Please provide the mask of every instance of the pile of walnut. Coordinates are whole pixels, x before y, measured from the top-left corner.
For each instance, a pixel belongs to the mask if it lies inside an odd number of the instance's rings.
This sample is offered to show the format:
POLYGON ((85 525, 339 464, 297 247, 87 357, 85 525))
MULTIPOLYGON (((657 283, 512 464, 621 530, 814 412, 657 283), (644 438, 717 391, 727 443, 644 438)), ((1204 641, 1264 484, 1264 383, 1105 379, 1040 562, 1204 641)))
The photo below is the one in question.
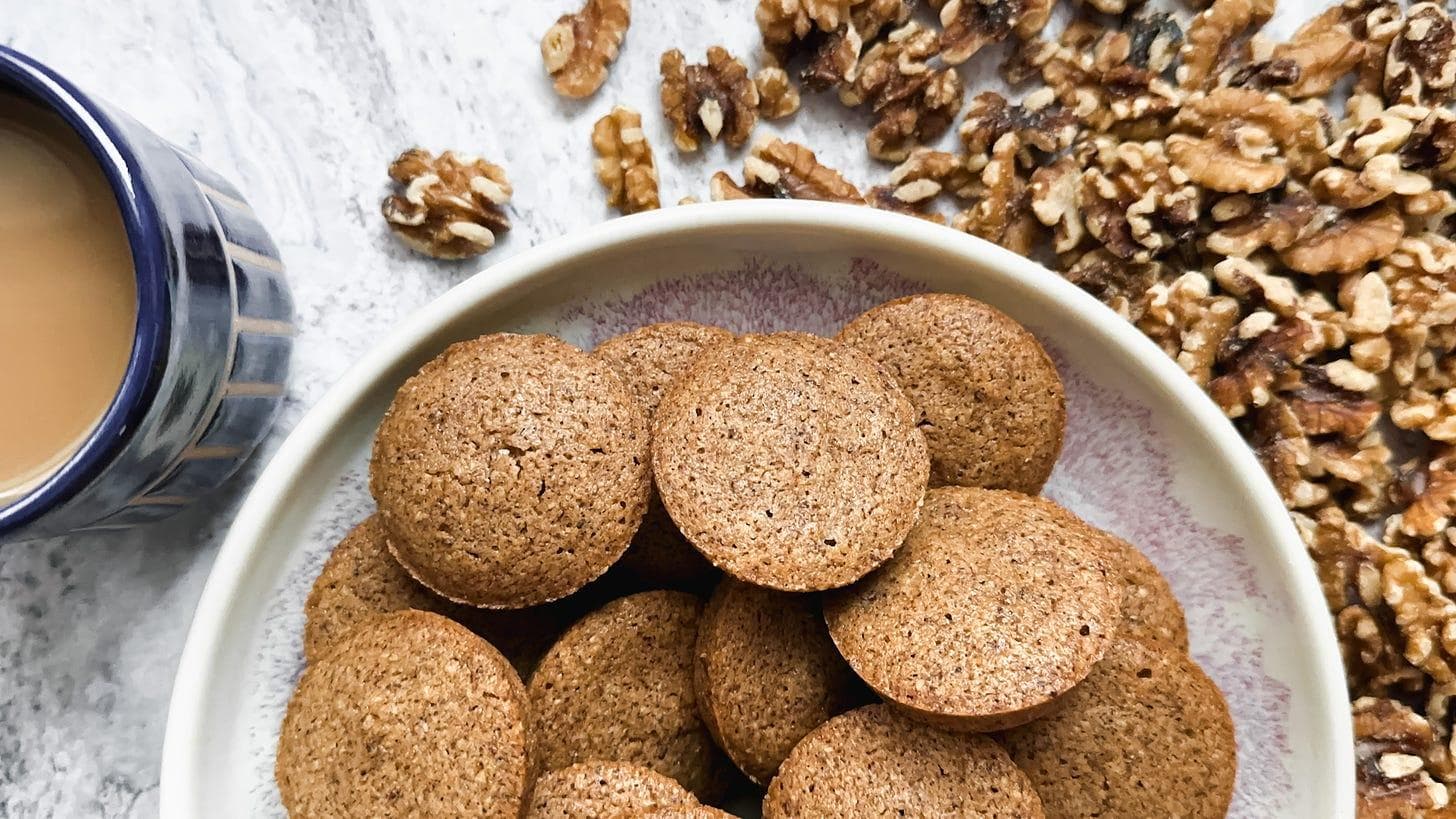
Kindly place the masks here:
MULTIPOLYGON (((803 198, 867 204, 949 224, 1043 261, 1132 321, 1175 359, 1245 433, 1288 505, 1315 561, 1345 656, 1356 727, 1362 816, 1432 816, 1456 802, 1456 450, 1456 116, 1456 30, 1441 4, 1349 0, 1312 18, 1286 42, 1271 43, 1257 32, 1273 14, 1273 0, 1217 0, 1187 21, 1174 14, 1127 11, 1138 0, 1086 0, 1080 16, 1053 40, 1042 37, 1054 0, 928 0, 932 13, 913 13, 913 0, 756 0, 765 57, 757 71, 718 46, 696 64, 675 48, 661 55, 660 103, 678 151, 697 151, 704 140, 748 145, 741 183, 721 171, 708 183, 712 198, 803 198), (803 88, 873 112, 866 143, 870 155, 896 164, 884 184, 862 190, 797 144, 752 136, 759 120, 791 115, 803 88), (956 67, 989 43, 1014 40, 1001 74, 1024 93, 1016 103, 990 91, 967 98, 956 67), (960 119, 958 151, 925 149, 960 119)), ((389 222, 415 247, 442 255, 484 251, 506 223, 500 209, 511 189, 497 166, 410 151, 390 172, 406 189, 384 203, 389 222)), ((586 97, 601 87, 630 21, 630 0, 588 0, 580 12, 562 18, 543 39, 542 56, 560 94, 586 97)), ((596 170, 612 206, 627 214, 660 207, 656 166, 637 113, 620 105, 595 125, 596 170)))

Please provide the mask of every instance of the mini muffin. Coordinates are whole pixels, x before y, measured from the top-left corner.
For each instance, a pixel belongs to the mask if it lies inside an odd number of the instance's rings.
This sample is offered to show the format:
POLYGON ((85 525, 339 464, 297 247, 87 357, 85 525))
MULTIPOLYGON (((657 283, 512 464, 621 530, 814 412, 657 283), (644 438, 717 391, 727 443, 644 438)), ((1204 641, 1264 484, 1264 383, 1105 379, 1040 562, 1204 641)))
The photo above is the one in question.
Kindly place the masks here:
POLYGON ((1236 770, 1235 737, 1228 707, 1216 686, 1191 659, 1174 647, 1119 638, 1083 683, 1067 695, 1065 706, 1047 718, 1007 732, 1002 738, 1013 759, 1028 774, 1042 799, 1048 817, 1127 816, 1172 816, 1213 819, 1225 816, 1232 797, 1236 770))
POLYGON ((924 294, 897 299, 872 309, 844 326, 837 337, 879 361, 899 383, 918 413, 917 422, 927 438, 932 463, 930 484, 1002 488, 1035 495, 1047 480, 1061 449, 1066 421, 1065 399, 1061 380, 1050 358, 1031 333, 997 309, 971 298, 953 294, 924 294))
POLYGON ((725 578, 708 603, 698 630, 695 684, 701 714, 721 749, 756 784, 765 785, 791 750, 805 735, 838 713, 871 700, 869 694, 838 653, 828 635, 817 597, 779 592, 725 578))
POLYGON ((689 367, 706 347, 733 340, 734 335, 727 330, 690 321, 675 321, 647 325, 609 339, 597 346, 592 354, 610 364, 619 373, 630 390, 647 411, 649 418, 655 413, 671 382, 689 367))
POLYGON ((884 705, 871 705, 837 716, 813 732, 794 748, 767 791, 763 805, 763 818, 974 816, 1031 819, 1043 816, 1040 800, 1030 781, 994 740, 975 735, 950 733, 906 719, 884 705))
POLYGON ((1188 632, 1184 612, 1166 580, 1148 558, 1129 542, 1103 531, 1103 539, 1109 554, 1108 566, 1112 576, 1121 588, 1121 615, 1116 631, 1118 637, 1128 637, 1167 644, 1186 652, 1188 648, 1188 632))
MULTIPOLYGON (((669 384, 693 362, 705 347, 731 340, 734 336, 728 330, 687 321, 677 321, 648 325, 604 341, 592 354, 612 365, 645 409, 650 423, 669 384)), ((665 586, 689 588, 711 583, 717 572, 688 542, 674 525, 654 490, 642 524, 620 563, 623 567, 649 582, 665 586)))
POLYGON ((315 582, 305 604, 304 654, 308 662, 315 662, 334 644, 361 622, 381 614, 410 609, 435 612, 459 621, 468 610, 434 594, 414 580, 389 553, 380 519, 375 515, 358 524, 335 546, 315 582))
POLYGON ((659 808, 638 813, 632 815, 633 819, 688 819, 736 819, 733 815, 709 806, 699 805, 682 805, 659 808))
POLYGON ((953 730, 993 731, 1035 719, 1087 675, 1105 650, 1117 625, 1120 591, 1109 574, 1099 533, 1066 510, 1044 499, 1001 490, 949 487, 929 491, 920 520, 898 553, 883 569, 853 587, 826 596, 825 613, 831 637, 852 668, 883 697, 914 717, 953 730))
POLYGON ((703 800, 712 800, 726 784, 727 765, 699 715, 693 685, 693 653, 702 604, 697 597, 683 592, 659 591, 637 594, 610 602, 569 629, 543 658, 531 678, 529 691, 535 722, 534 741, 547 771, 590 760, 612 760, 644 766, 676 780, 703 800))
POLYGON ((413 579, 389 553, 379 518, 373 515, 350 531, 335 547, 316 580, 305 605, 304 651, 307 662, 316 662, 335 643, 359 623, 377 615, 410 609, 439 613, 473 630, 502 652, 518 671, 526 674, 569 623, 564 605, 552 604, 526 610, 488 611, 455 604, 433 593, 413 579))
POLYGON ((451 600, 485 608, 521 608, 563 598, 605 572, 626 548, 645 511, 650 485, 645 411, 610 366, 557 339, 540 335, 494 334, 453 345, 400 387, 377 432, 370 468, 371 486, 392 552, 415 579, 451 600))
POLYGON ((706 349, 693 366, 671 386, 658 410, 653 430, 654 475, 665 506, 683 533, 712 563, 742 581, 785 591, 821 590, 850 584, 889 558, 913 524, 928 476, 928 457, 910 405, 880 367, 862 353, 835 342, 798 332, 747 336, 706 349))
POLYGON ((289 703, 279 741, 274 773, 284 805, 292 819, 350 817, 371 818, 401 814, 516 818, 521 814, 532 774, 528 750, 526 693, 515 671, 497 650, 458 624, 430 612, 404 611, 383 615, 355 627, 319 661, 307 667, 289 703))
POLYGON ((623 819, 654 808, 682 805, 697 805, 697 799, 673 779, 640 766, 617 762, 594 761, 577 764, 544 775, 536 781, 525 819, 623 819))

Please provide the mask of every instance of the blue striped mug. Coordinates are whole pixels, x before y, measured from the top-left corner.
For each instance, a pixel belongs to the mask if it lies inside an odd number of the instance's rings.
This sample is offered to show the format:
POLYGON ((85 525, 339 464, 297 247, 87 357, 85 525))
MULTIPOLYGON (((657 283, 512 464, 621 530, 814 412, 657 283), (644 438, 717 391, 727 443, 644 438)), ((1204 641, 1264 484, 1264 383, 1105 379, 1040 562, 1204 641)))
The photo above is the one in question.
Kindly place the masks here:
POLYGON ((293 304, 277 249, 239 192, 229 182, 111 106, 86 94, 49 68, 11 49, 0 47, 0 89, 25 96, 60 115, 78 134, 99 163, 116 196, 132 254, 136 278, 136 333, 121 385, 101 419, 68 460, 0 509, 0 543, 81 531, 123 529, 165 518, 228 479, 246 460, 269 429, 282 402, 293 344, 293 304))

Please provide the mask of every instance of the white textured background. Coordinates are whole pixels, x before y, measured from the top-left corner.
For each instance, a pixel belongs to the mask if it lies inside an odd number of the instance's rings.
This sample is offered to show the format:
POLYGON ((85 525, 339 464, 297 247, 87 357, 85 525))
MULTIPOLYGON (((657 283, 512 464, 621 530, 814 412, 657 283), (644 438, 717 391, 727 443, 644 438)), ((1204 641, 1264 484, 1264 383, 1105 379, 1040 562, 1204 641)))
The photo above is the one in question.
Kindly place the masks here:
MULTIPOLYGON (((538 38, 558 16, 579 6, 580 0, 140 0, 0 0, 0 42, 40 59, 199 157, 242 188, 277 241, 289 266, 301 326, 292 385, 279 432, 291 427, 361 353, 406 314, 475 272, 482 263, 439 264, 409 255, 386 234, 377 213, 389 158, 408 145, 476 151, 506 166, 515 187, 514 232, 485 259, 489 262, 610 216, 591 171, 590 123, 618 102, 639 109, 658 154, 664 203, 706 194, 707 178, 721 167, 740 175, 741 155, 718 146, 685 160, 673 152, 657 101, 657 59, 675 45, 697 62, 708 45, 721 44, 750 60, 758 58, 752 0, 636 0, 632 28, 608 84, 590 101, 557 99, 539 65, 538 38)), ((209 565, 245 488, 280 439, 276 433, 247 470, 223 492, 173 521, 129 535, 62 539, 0 547, 0 818, 154 816, 157 810, 157 772, 166 706, 178 655, 209 565)), ((759 127, 802 140, 858 183, 879 183, 887 170, 868 159, 861 144, 868 120, 824 96, 792 118, 759 127)), ((1000 52, 987 52, 962 69, 972 91, 992 73, 1000 52)), ((1285 13, 1274 30, 1286 34, 1302 15, 1285 13)))

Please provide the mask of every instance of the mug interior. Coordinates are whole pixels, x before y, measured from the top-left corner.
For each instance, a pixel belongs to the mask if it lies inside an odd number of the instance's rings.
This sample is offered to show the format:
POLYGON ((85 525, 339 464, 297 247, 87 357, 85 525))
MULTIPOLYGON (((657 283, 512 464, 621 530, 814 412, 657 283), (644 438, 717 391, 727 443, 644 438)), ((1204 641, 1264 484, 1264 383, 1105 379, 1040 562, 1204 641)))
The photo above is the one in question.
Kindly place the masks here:
POLYGON ((170 330, 170 297, 166 238, 152 197, 146 185, 142 159, 125 138, 122 124, 98 102, 86 96, 61 76, 19 52, 0 46, 0 91, 14 93, 38 103, 58 115, 77 133, 99 166, 115 196, 131 252, 136 288, 136 323, 131 351, 119 386, 108 407, 77 448, 48 473, 8 502, 0 498, 0 543, 66 501, 99 474, 144 413, 165 362, 166 341, 170 330))

